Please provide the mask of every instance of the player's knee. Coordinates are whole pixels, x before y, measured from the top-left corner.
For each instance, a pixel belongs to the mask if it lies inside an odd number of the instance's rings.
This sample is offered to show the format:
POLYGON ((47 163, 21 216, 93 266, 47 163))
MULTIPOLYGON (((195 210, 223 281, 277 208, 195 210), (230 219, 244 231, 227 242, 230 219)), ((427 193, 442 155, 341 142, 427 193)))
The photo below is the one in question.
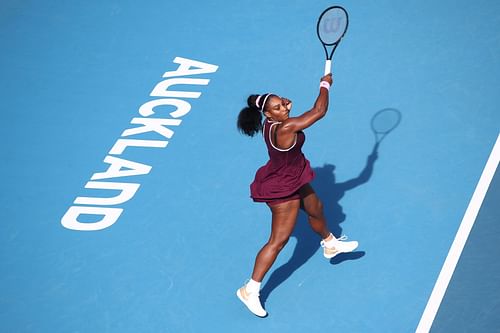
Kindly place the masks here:
POLYGON ((282 240, 277 244, 278 250, 279 251, 281 251, 285 246, 288 242, 289 238, 287 238, 282 240))
POLYGON ((277 251, 281 251, 289 241, 289 237, 274 237, 269 243, 269 244, 273 249, 277 251))
POLYGON ((324 209, 323 202, 320 200, 318 200, 317 205, 317 210, 322 216, 323 214, 323 207, 324 209))
POLYGON ((310 217, 317 218, 321 218, 323 215, 323 203, 319 200, 317 200, 311 208, 308 213, 309 213, 310 217))

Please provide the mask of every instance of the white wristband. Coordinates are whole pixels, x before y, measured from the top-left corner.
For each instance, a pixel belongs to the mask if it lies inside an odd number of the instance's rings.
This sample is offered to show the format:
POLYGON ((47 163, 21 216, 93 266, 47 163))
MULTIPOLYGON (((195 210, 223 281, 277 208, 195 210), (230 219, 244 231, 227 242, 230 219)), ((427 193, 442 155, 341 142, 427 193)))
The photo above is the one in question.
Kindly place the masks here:
POLYGON ((327 89, 328 91, 330 88, 330 84, 326 81, 321 81, 320 84, 320 88, 322 87, 327 89))

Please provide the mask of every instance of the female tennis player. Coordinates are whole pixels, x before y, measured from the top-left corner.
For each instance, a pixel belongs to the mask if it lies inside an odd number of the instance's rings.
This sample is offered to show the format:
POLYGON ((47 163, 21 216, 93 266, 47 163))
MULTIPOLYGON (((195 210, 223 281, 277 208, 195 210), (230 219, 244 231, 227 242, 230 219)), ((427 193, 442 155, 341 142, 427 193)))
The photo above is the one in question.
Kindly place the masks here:
POLYGON ((309 183, 314 179, 314 173, 301 150, 305 140, 304 130, 325 116, 328 108, 329 92, 333 77, 329 74, 321 78, 319 94, 312 109, 297 117, 289 117, 292 104, 291 100, 269 93, 262 95, 250 95, 247 100, 248 105, 239 112, 237 126, 241 132, 250 136, 262 131, 269 156, 269 161, 257 171, 253 182, 250 186, 252 199, 257 202, 266 202, 272 213, 272 225, 270 238, 258 253, 251 278, 244 286, 237 290, 237 295, 252 313, 260 317, 265 317, 267 313, 260 303, 259 294, 262 280, 289 239, 295 225, 299 210, 302 209, 307 213, 310 226, 322 238, 320 242, 325 258, 331 258, 340 253, 352 252, 359 244, 355 241, 345 241, 345 237, 335 238, 328 228, 323 212, 322 203, 309 183))

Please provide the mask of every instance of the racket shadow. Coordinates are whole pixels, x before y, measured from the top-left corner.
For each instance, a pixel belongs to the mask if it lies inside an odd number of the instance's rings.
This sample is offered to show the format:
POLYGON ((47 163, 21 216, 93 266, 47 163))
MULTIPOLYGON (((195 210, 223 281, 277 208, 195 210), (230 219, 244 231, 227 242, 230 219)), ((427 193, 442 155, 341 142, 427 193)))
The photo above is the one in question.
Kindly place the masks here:
MULTIPOLYGON (((340 203, 340 201, 345 195, 349 191, 368 182, 373 172, 375 162, 378 157, 377 146, 376 144, 367 159, 366 165, 357 177, 341 183, 336 182, 335 172, 335 166, 331 164, 326 164, 322 167, 315 168, 316 177, 312 184, 315 191, 324 204, 324 213, 331 231, 334 235, 338 237, 342 235, 342 229, 341 224, 346 220, 346 216, 340 203)), ((303 265, 317 252, 320 247, 318 236, 311 229, 308 223, 306 214, 301 211, 293 233, 292 237, 296 238, 297 242, 292 255, 288 262, 273 271, 268 280, 260 292, 261 302, 264 303, 272 292, 282 283, 288 279, 293 273, 303 265)), ((356 251, 356 252, 341 254, 331 259, 330 264, 336 265, 348 260, 357 260, 365 255, 365 251, 356 251)))

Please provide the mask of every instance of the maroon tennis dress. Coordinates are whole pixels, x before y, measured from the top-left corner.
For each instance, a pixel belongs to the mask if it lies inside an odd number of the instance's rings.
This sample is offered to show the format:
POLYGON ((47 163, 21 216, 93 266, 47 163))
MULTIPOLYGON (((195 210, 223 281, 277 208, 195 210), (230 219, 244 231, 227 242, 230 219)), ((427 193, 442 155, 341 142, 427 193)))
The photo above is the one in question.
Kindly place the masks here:
POLYGON ((291 200, 300 198, 299 189, 304 185, 310 182, 314 177, 314 172, 311 168, 309 162, 305 157, 301 150, 305 140, 305 134, 301 131, 296 134, 295 142, 289 149, 280 149, 275 146, 271 139, 272 127, 279 124, 279 122, 273 122, 265 119, 262 131, 269 155, 269 161, 257 171, 253 182, 250 186, 251 196, 255 202, 265 202, 271 205, 291 200))

